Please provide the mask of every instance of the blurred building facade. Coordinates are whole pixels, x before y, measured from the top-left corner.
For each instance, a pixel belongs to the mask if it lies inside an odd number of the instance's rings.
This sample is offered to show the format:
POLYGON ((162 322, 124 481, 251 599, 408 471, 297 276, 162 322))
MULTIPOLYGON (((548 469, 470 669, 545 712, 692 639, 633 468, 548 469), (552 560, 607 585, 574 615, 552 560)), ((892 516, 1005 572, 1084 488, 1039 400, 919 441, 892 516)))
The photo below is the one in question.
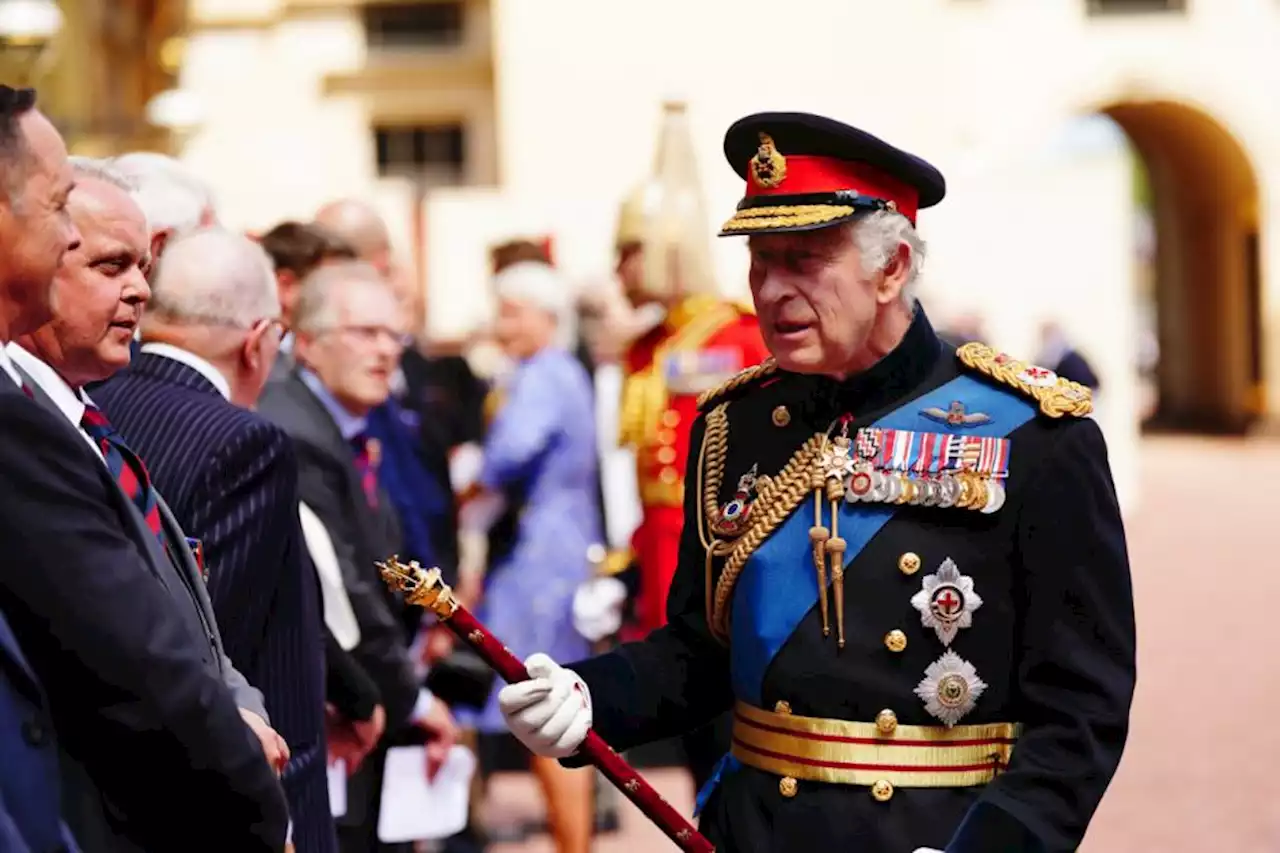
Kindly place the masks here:
MULTIPOLYGON (((674 97, 686 101, 713 228, 730 212, 742 189, 719 152, 722 130, 742 113, 773 109, 808 109, 848 120, 934 161, 950 179, 949 198, 920 219, 932 250, 923 297, 938 317, 981 312, 992 342, 1016 353, 1035 353, 1038 322, 1049 315, 1061 321, 1103 375, 1099 413, 1117 458, 1117 478, 1128 483, 1137 418, 1136 366, 1142 332, 1142 239, 1133 201, 1133 151, 1147 172, 1156 238, 1152 266, 1160 415, 1170 423, 1208 429, 1238 429, 1280 414, 1280 119, 1271 106, 1280 71, 1270 54, 1280 31, 1280 4, 1270 0, 753 0, 606 2, 590 0, 194 0, 187 3, 115 0, 162 31, 178 26, 183 36, 175 82, 201 105, 202 125, 173 143, 185 161, 213 182, 227 223, 253 230, 308 213, 337 194, 368 196, 383 208, 406 258, 418 265, 436 334, 461 335, 486 315, 486 246, 511 233, 553 233, 560 264, 580 279, 609 273, 616 204, 651 165, 661 102, 674 97), (1115 145, 1072 145, 1073 127, 1092 116, 1107 116, 1124 131, 1115 145)), ((745 253, 739 240, 716 242, 716 264, 726 293, 745 296, 745 253)), ((71 19, 95 4, 78 0, 63 4, 71 19)), ((149 53, 138 64, 162 67, 149 53)))

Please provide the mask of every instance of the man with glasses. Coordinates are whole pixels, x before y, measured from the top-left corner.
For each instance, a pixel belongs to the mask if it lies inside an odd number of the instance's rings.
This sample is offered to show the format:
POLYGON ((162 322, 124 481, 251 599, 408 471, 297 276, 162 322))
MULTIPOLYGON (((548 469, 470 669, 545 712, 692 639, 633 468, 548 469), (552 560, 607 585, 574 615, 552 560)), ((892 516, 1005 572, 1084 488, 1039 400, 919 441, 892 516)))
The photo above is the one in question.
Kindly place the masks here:
POLYGON ((427 732, 429 762, 440 762, 456 735, 447 709, 418 688, 401 622, 381 584, 374 562, 401 551, 403 537, 394 507, 379 479, 382 446, 368 435, 369 414, 389 397, 391 379, 407 341, 401 305, 393 288, 373 266, 360 261, 340 261, 321 266, 305 278, 292 318, 296 367, 284 380, 270 383, 262 397, 259 410, 293 437, 300 467, 300 497, 325 525, 336 551, 345 587, 361 631, 354 655, 378 685, 386 713, 387 733, 348 783, 347 812, 339 821, 339 839, 344 852, 377 850, 376 829, 386 747, 405 738, 414 723, 427 732))
POLYGON ((319 596, 306 559, 299 525, 297 471, 290 440, 283 430, 252 411, 275 362, 283 329, 274 273, 265 251, 248 238, 216 228, 190 232, 171 241, 153 277, 151 297, 141 325, 142 348, 129 369, 94 391, 94 399, 147 465, 152 480, 187 533, 200 541, 209 594, 228 655, 262 694, 272 722, 288 745, 282 779, 293 819, 295 843, 304 851, 336 851, 336 840, 329 809, 325 769, 323 653, 319 596))

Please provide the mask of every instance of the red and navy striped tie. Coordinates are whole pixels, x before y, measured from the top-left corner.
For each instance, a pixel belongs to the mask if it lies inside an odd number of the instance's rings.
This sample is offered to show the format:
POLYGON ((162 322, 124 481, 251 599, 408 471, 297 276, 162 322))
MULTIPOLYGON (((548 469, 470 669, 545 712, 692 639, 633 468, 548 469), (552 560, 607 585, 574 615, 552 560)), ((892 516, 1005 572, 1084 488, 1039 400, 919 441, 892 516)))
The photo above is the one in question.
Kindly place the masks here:
POLYGON ((378 462, 370 442, 377 442, 369 438, 366 433, 361 433, 351 439, 350 443, 353 449, 355 465, 367 502, 371 508, 378 508, 378 483, 377 472, 378 462))
POLYGON ((87 405, 81 420, 81 426, 100 449, 111 473, 124 492, 141 512, 148 526, 163 545, 167 545, 163 532, 155 494, 144 463, 127 445, 97 406, 87 405))

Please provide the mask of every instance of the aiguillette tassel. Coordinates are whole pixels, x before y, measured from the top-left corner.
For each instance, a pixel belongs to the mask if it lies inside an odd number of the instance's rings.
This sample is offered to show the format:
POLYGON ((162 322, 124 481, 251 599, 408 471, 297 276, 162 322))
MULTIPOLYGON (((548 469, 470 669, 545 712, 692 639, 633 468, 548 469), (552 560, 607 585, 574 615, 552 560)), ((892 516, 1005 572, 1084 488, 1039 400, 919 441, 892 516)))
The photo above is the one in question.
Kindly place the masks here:
POLYGON ((828 494, 840 493, 838 498, 833 497, 831 503, 831 536, 825 545, 831 560, 831 573, 833 582, 838 648, 842 649, 845 645, 843 580, 844 572, 844 559, 847 543, 838 533, 838 517, 839 501, 843 496, 843 483, 828 484, 828 494))
POLYGON ((824 637, 830 636, 828 595, 827 591, 826 546, 831 533, 822 523, 822 491, 825 478, 820 467, 814 470, 812 481, 815 503, 815 524, 810 529, 809 534, 817 576, 819 595, 819 603, 824 637))

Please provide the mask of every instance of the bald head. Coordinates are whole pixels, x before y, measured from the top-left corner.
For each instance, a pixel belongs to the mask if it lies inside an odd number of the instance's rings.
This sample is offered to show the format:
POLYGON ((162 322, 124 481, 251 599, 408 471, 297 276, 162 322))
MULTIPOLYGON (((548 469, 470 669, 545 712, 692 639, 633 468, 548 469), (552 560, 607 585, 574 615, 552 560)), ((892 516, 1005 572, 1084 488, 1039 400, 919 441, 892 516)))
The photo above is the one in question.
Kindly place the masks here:
POLYGON ((324 205, 316 214, 316 222, 353 247, 361 260, 371 264, 384 276, 389 275, 391 271, 390 237, 386 224, 376 210, 365 202, 353 199, 341 199, 324 205))

